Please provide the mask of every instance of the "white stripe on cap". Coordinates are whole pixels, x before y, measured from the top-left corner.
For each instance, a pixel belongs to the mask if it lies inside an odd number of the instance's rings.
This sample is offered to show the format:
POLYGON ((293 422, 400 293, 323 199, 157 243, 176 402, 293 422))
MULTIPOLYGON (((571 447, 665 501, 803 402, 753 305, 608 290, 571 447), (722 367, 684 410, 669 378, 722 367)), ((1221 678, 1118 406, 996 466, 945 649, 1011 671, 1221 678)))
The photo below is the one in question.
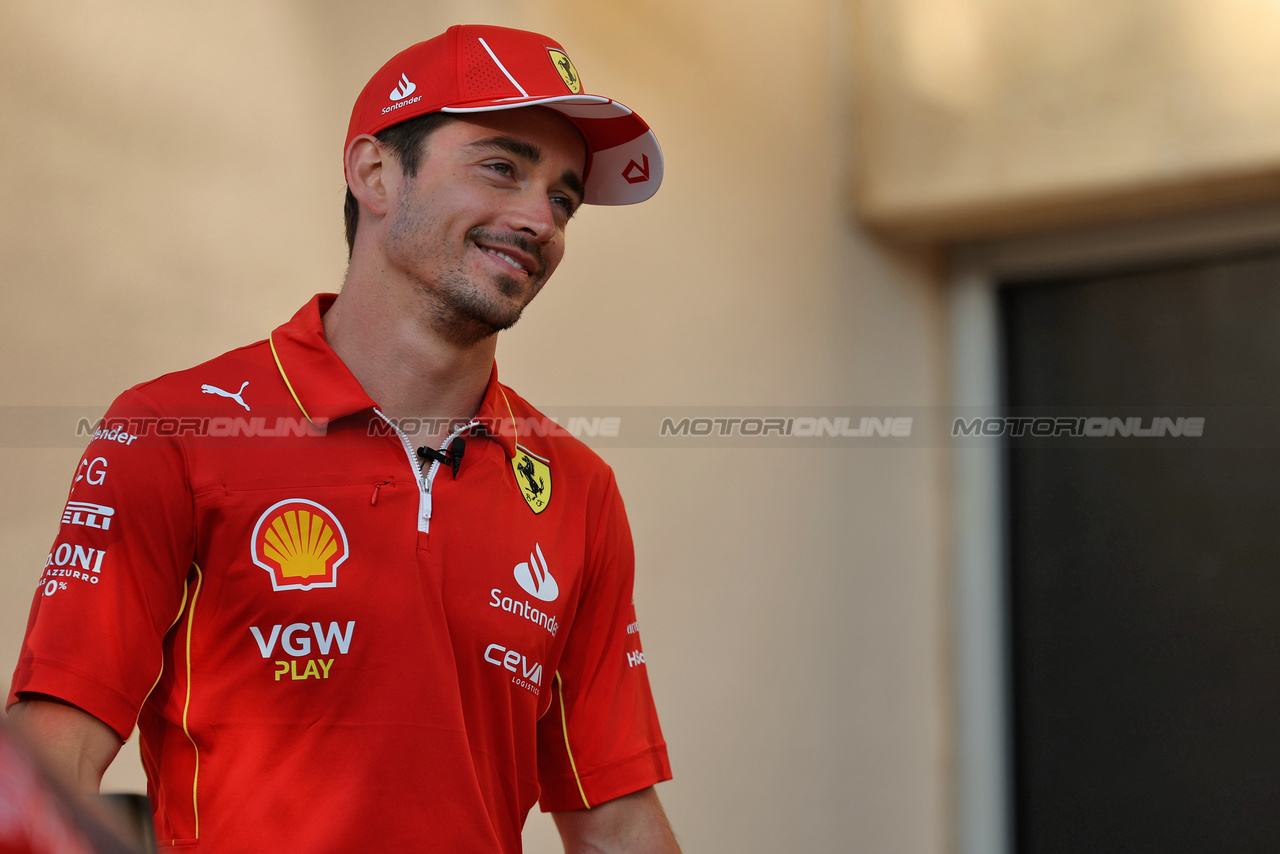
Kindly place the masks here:
POLYGON ((490 56, 498 67, 507 78, 517 89, 521 94, 521 96, 528 97, 528 93, 515 79, 496 56, 483 37, 478 39, 479 42, 490 56))

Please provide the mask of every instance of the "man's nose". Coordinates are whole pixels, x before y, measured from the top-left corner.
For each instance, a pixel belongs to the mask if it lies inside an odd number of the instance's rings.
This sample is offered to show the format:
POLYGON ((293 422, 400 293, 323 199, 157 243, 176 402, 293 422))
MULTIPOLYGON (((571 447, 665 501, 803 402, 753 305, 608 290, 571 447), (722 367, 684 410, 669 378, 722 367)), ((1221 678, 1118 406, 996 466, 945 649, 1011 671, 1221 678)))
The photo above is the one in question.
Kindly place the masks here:
POLYGON ((522 231, 543 245, 556 237, 557 227, 553 202, 544 192, 530 190, 519 194, 518 199, 508 213, 508 224, 513 230, 522 231))

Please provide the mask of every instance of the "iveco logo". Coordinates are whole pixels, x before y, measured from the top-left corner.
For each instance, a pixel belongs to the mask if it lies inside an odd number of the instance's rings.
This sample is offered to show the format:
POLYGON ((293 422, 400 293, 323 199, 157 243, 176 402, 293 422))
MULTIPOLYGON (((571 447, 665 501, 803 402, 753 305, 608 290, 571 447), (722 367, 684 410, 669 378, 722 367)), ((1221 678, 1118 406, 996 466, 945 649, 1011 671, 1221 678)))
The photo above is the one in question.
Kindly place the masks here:
POLYGON ((557 582, 551 574, 539 545, 535 543, 535 553, 531 553, 529 562, 518 564, 514 569, 515 580, 527 593, 544 602, 556 601, 559 592, 557 582))

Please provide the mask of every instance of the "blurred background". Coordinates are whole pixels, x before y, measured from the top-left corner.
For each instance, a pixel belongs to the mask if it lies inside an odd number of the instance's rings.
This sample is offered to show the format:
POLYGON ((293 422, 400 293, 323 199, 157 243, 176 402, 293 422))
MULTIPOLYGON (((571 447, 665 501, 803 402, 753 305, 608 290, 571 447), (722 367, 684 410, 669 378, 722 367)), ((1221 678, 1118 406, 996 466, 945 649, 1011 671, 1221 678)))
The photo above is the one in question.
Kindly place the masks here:
MULTIPOLYGON (((667 159, 663 189, 643 206, 583 209, 557 276, 498 348, 501 378, 537 405, 605 416, 759 413, 913 418, 911 437, 782 442, 662 440, 649 432, 596 446, 616 471, 635 532, 645 653, 676 777, 658 789, 686 851, 837 852, 1278 851, 1280 553, 1270 529, 1280 504, 1275 428, 1280 428, 1280 5, 1270 0, 803 0, 744 5, 726 0, 363 2, 263 0, 195 4, 0 0, 0 329, 0 478, 0 663, 15 664, 28 609, 85 437, 29 426, 72 413, 96 419, 121 389, 264 337, 316 292, 337 290, 344 272, 342 147, 351 105, 367 78, 396 51, 463 21, 547 32, 566 47, 586 85, 635 108, 655 129, 667 159), (1013 436, 999 425, 969 438, 952 436, 954 419, 1004 415, 1102 420, 1110 435, 1013 436), (1143 436, 1160 420, 1205 418, 1202 435, 1143 436)), ((108 772, 104 790, 144 791, 135 738, 108 772)), ((524 836, 531 853, 560 850, 550 818, 534 812, 524 836)))

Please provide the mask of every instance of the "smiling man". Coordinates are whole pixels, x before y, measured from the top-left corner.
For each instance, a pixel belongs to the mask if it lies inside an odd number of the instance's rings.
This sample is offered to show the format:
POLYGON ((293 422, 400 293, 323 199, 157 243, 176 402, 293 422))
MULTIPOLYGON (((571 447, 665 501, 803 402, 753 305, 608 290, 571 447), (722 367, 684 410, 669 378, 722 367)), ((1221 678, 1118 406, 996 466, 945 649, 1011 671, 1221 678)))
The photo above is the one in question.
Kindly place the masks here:
POLYGON ((407 49, 376 73, 355 103, 344 153, 349 270, 340 295, 318 295, 268 338, 191 369, 141 384, 118 397, 78 468, 58 536, 44 567, 9 699, 11 719, 63 778, 94 791, 123 740, 138 726, 161 850, 517 852, 525 816, 536 801, 554 814, 568 851, 675 852, 676 844, 652 787, 671 774, 649 687, 632 601, 633 553, 625 513, 610 468, 496 379, 496 333, 514 324, 563 259, 567 224, 581 204, 630 204, 648 199, 662 180, 662 157, 648 126, 621 103, 587 93, 563 47, 540 34, 468 25, 407 49))

